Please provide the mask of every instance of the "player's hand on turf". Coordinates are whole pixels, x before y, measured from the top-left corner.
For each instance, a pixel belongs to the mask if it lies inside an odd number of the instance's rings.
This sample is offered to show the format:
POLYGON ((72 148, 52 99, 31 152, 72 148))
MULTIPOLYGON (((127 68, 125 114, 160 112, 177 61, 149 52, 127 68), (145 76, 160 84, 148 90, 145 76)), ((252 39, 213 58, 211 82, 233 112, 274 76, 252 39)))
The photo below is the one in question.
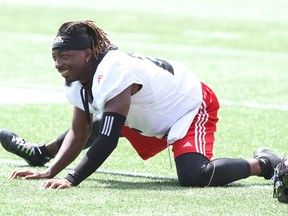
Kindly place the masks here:
POLYGON ((25 179, 34 179, 49 178, 49 177, 48 173, 41 173, 37 171, 33 170, 25 170, 23 171, 15 171, 11 174, 10 179, 17 179, 15 178, 23 177, 25 179))
POLYGON ((65 189, 71 187, 72 187, 72 183, 65 179, 50 179, 46 181, 41 184, 42 189, 43 188, 54 189, 65 189))

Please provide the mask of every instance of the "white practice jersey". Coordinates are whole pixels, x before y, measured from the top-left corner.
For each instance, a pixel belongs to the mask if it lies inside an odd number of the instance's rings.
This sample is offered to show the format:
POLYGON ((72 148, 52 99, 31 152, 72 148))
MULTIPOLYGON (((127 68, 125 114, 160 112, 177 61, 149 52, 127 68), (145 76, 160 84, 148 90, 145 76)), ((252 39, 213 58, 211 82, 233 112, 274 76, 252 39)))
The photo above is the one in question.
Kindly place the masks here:
MULTIPOLYGON (((177 140, 184 137, 193 119, 197 113, 202 103, 202 94, 201 83, 195 74, 190 70, 181 64, 173 61, 168 62, 154 58, 142 56, 138 54, 128 54, 117 50, 108 52, 98 66, 93 79, 92 91, 94 99, 90 106, 90 112, 96 114, 99 119, 102 116, 105 103, 120 93, 129 86, 135 83, 143 86, 136 94, 131 96, 131 102, 130 109, 125 124, 131 128, 136 129, 146 136, 154 136, 161 138, 168 136, 168 143, 171 144, 177 140)), ((79 108, 84 110, 80 94, 81 85, 80 82, 73 82, 71 86, 67 88, 67 96, 70 103, 79 108)))

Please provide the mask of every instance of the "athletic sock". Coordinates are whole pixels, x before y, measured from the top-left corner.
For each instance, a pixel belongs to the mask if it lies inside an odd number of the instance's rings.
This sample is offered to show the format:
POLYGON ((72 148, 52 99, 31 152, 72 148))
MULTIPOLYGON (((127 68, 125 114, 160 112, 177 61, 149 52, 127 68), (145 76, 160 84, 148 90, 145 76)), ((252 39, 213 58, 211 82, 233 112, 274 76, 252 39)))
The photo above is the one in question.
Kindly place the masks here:
POLYGON ((43 156, 50 158, 54 158, 54 156, 49 153, 47 149, 45 144, 44 144, 40 146, 39 147, 40 151, 41 150, 43 156))
POLYGON ((258 158, 256 159, 260 162, 259 163, 261 170, 261 172, 259 176, 261 176, 268 180, 269 179, 271 178, 271 165, 270 161, 266 158, 258 158))

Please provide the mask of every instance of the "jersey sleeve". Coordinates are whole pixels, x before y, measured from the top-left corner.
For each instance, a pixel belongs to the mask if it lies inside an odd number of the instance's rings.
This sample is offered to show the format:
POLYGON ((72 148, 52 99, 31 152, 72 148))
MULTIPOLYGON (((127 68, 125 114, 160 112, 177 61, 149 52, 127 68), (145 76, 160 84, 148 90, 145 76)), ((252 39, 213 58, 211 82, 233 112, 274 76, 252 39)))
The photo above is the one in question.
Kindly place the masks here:
POLYGON ((137 78, 133 72, 133 64, 129 64, 125 63, 126 57, 123 58, 113 59, 113 56, 106 56, 102 61, 98 68, 94 77, 92 89, 93 94, 94 98, 92 105, 96 112, 98 110, 103 113, 105 103, 113 98, 119 94, 129 86, 134 83, 138 83, 137 78))

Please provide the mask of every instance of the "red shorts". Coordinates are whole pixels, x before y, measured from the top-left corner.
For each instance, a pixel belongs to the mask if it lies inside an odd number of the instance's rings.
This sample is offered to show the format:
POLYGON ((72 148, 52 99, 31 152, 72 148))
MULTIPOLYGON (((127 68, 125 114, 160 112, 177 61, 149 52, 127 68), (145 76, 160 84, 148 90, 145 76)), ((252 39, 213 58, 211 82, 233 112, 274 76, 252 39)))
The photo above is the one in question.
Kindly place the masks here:
MULTIPOLYGON (((217 98, 215 94, 209 87, 202 83, 203 102, 198 112, 193 120, 187 133, 183 138, 177 141, 172 144, 172 150, 174 154, 174 158, 182 154, 190 152, 196 152, 201 154, 205 156, 209 159, 211 159, 213 155, 214 138, 214 134, 216 131, 216 124, 218 121, 217 113, 219 108, 219 104, 217 98)), ((167 138, 160 139, 156 137, 150 137, 144 136, 132 129, 126 126, 122 128, 121 134, 126 137, 142 159, 146 160, 151 157, 152 157, 166 148, 167 148, 167 138)))

